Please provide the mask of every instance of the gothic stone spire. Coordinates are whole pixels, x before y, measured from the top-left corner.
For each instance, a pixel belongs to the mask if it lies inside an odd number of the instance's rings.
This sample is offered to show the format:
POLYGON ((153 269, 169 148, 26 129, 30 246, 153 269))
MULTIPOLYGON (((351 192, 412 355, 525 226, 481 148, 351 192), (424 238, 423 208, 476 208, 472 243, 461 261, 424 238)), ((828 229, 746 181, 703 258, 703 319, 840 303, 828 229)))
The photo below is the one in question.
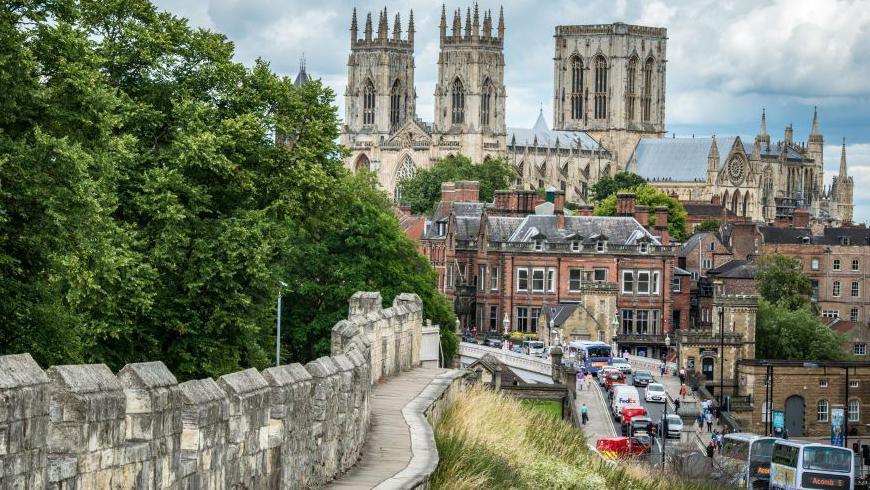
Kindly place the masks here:
POLYGON ((847 177, 847 166, 846 153, 845 136, 842 141, 841 154, 840 165, 838 177, 842 179, 847 177))
POLYGON ((393 28, 393 41, 401 41, 401 30, 400 15, 397 11, 395 18, 393 28))
POLYGON ((413 10, 411 10, 410 13, 408 27, 408 42, 413 45, 414 39, 415 30, 414 21, 413 10))
POLYGON ((358 37, 357 15, 356 8, 354 8, 353 11, 350 29, 351 33, 351 42, 352 44, 356 42, 358 37))
POLYGON ((364 31, 365 41, 370 42, 372 39, 372 30, 373 32, 371 14, 372 13, 368 12, 364 31))
POLYGON ((823 141, 823 137, 820 131, 818 117, 817 107, 814 106, 814 112, 812 126, 809 138, 809 142, 817 142, 821 143, 823 141))
POLYGON ((502 40, 504 39, 504 34, 505 28, 503 10, 503 6, 501 6, 500 11, 497 32, 498 30, 498 38, 502 40))

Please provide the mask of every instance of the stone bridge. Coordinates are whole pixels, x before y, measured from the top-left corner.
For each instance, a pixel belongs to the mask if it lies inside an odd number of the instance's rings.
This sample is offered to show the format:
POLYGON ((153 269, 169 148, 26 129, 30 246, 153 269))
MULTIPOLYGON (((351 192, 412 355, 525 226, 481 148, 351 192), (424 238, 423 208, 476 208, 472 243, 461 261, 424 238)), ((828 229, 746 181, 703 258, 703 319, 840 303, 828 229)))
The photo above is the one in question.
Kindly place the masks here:
POLYGON ((437 352, 438 330, 422 326, 422 303, 416 295, 400 294, 389 308, 383 308, 380 293, 357 293, 351 298, 348 319, 337 323, 332 330, 332 355, 304 364, 289 364, 261 370, 250 369, 222 376, 179 383, 162 362, 129 363, 115 375, 105 364, 53 366, 44 372, 28 354, 0 356, 0 488, 102 489, 155 488, 188 489, 244 488, 249 489, 306 488, 322 486, 348 473, 346 488, 368 488, 380 485, 392 488, 410 488, 425 485, 438 462, 431 425, 454 393, 462 389, 461 372, 421 367, 421 352, 437 352), (400 453, 389 465, 379 459, 378 444, 388 444, 400 453))
POLYGON ((505 349, 495 348, 467 342, 461 342, 459 350, 462 366, 466 367, 486 354, 491 354, 508 366, 520 377, 525 381, 531 383, 544 383, 553 384, 552 376, 553 368, 550 360, 538 357, 512 352, 505 349))

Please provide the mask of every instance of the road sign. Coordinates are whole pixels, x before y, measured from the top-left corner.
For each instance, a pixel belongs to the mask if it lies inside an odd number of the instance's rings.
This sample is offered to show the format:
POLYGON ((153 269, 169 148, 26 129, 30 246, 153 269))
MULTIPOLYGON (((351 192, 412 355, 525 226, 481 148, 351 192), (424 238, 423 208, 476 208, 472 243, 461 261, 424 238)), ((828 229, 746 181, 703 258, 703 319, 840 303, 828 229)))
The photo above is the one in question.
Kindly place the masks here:
POLYGON ((831 408, 831 445, 842 447, 844 446, 844 432, 845 428, 844 424, 845 420, 845 410, 842 408, 831 408))
POLYGON ((784 431, 784 412, 780 410, 773 410, 772 413, 773 435, 777 437, 783 437, 784 431))

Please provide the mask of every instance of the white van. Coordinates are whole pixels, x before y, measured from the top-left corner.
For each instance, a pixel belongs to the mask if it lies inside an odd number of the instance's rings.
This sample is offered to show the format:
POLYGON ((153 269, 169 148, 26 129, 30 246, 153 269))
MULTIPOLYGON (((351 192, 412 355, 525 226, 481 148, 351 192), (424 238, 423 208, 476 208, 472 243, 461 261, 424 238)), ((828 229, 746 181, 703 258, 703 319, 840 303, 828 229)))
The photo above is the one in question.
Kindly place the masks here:
POLYGON ((545 347, 543 341, 528 340, 522 341, 522 348, 525 354, 539 357, 543 357, 545 353, 545 347))
POLYGON ((613 398, 611 404, 611 410, 614 417, 619 418, 621 414, 622 406, 634 404, 639 404, 641 399, 638 391, 634 386, 626 385, 616 385, 613 390, 613 398))

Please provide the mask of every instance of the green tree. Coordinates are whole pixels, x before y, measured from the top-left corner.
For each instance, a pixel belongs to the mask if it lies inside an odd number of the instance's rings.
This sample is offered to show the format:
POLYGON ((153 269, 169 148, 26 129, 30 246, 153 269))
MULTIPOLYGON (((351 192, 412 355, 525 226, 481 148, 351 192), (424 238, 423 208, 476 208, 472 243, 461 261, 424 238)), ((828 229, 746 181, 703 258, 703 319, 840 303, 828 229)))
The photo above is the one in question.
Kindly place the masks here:
POLYGON ((843 349, 844 338, 820 322, 814 313, 804 308, 794 310, 760 298, 756 322, 756 357, 764 359, 817 360, 843 360, 849 357, 843 349))
POLYGON ((811 281, 802 271, 802 264, 798 258, 777 254, 768 254, 758 258, 759 269, 756 275, 757 289, 762 298, 771 303, 779 305, 789 310, 808 309, 812 311, 814 307, 811 301, 812 286, 811 281))
POLYGON ((601 202, 609 196, 616 193, 621 190, 626 189, 631 189, 644 184, 647 182, 644 178, 636 174, 628 172, 618 172, 613 177, 607 176, 603 177, 590 187, 591 198, 593 202, 601 202))
POLYGON ((431 213, 440 200, 442 183, 451 181, 466 180, 478 181, 480 185, 479 197, 483 201, 491 201, 496 190, 507 189, 514 178, 515 174, 508 164, 502 160, 496 159, 490 159, 476 165, 468 158, 462 155, 446 157, 436 162, 432 168, 420 170, 413 178, 400 182, 401 203, 410 206, 413 213, 431 213))
MULTIPOLYGON (((636 194, 636 204, 648 206, 650 210, 650 225, 655 225, 655 217, 652 209, 658 206, 666 206, 668 210, 668 227, 670 235, 676 240, 682 240, 686 238, 686 220, 687 214, 682 204, 675 198, 661 192, 649 185, 643 184, 626 190, 636 194)), ((617 197, 615 193, 605 197, 595 208, 593 213, 597 216, 615 216, 617 197)))
POLYGON ((716 219, 706 219, 695 227, 694 231, 695 233, 708 232, 712 232, 716 233, 720 231, 720 221, 716 219))

